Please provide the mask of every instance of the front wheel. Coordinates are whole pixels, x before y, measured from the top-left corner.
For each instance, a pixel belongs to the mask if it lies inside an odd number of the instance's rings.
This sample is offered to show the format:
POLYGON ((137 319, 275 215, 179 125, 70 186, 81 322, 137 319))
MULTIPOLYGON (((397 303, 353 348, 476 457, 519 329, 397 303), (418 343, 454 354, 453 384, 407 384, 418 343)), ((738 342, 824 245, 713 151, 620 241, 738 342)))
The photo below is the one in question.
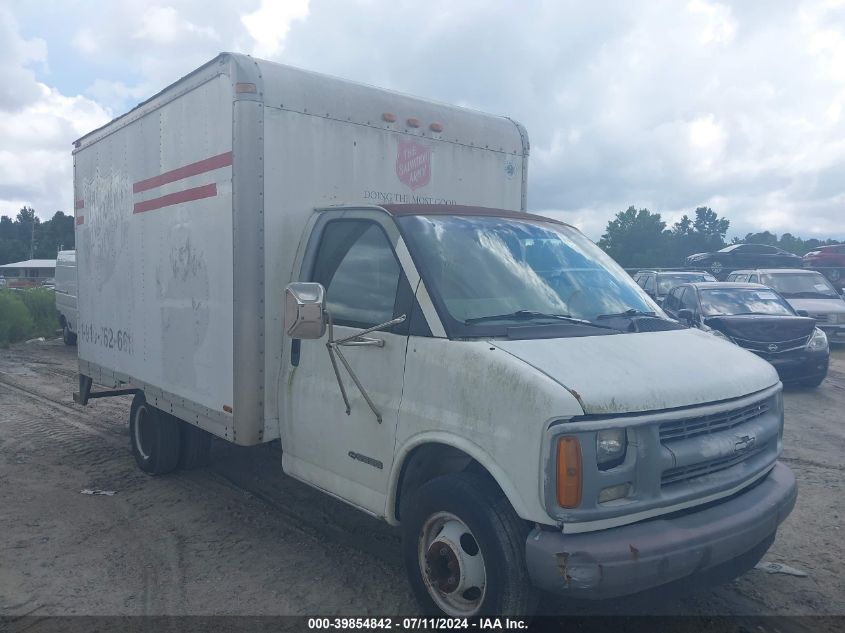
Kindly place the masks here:
POLYGON ((477 474, 457 473, 439 477, 425 484, 402 504, 403 556, 410 583, 418 603, 426 614, 465 617, 484 615, 504 615, 527 616, 532 614, 538 601, 538 593, 530 584, 525 558, 525 541, 529 530, 527 524, 518 517, 503 494, 493 482, 477 474))

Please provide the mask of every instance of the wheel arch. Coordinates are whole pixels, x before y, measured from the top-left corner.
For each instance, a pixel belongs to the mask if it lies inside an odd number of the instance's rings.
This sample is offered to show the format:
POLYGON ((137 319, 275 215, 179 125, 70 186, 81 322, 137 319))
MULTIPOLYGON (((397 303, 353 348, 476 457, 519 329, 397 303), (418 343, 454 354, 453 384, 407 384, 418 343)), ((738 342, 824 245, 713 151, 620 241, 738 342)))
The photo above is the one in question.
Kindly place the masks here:
POLYGON ((483 448, 464 438, 441 432, 432 432, 413 437, 404 443, 398 451, 391 472, 386 504, 385 519, 390 525, 398 525, 401 521, 399 508, 403 494, 410 494, 421 485, 440 475, 470 470, 486 475, 496 484, 508 500, 516 513, 523 518, 530 515, 522 498, 510 477, 498 466, 496 462, 483 448))

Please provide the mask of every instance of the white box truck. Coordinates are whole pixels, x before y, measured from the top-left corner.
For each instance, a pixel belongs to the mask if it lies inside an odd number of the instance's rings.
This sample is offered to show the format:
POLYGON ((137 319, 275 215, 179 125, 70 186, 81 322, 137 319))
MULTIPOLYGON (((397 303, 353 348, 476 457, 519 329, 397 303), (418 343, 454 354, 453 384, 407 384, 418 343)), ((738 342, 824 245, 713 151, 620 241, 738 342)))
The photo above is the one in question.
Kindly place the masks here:
POLYGON ((76 141, 74 152, 79 303, 79 402, 117 394, 135 394, 129 417, 132 451, 141 469, 155 475, 205 462, 210 435, 244 446, 280 439, 284 472, 402 529, 408 578, 423 610, 455 616, 532 611, 539 588, 579 597, 612 597, 678 581, 734 576, 757 563, 797 497, 794 476, 780 463, 783 417, 781 384, 768 363, 722 340, 671 321, 615 263, 571 225, 525 213, 528 142, 524 128, 512 121, 233 54, 223 54, 122 116, 76 141))

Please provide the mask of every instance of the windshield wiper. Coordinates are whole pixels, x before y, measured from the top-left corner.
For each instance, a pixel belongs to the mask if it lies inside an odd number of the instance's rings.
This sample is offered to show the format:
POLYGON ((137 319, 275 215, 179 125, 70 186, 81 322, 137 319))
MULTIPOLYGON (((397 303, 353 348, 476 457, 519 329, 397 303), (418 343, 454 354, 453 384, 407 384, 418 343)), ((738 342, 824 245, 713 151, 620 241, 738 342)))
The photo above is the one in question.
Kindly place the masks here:
POLYGON ((546 313, 528 310, 519 310, 512 313, 471 318, 464 321, 464 325, 471 325, 489 321, 506 320, 552 319, 580 325, 588 326, 605 329, 614 329, 607 326, 599 325, 587 320, 578 318, 565 314, 560 314, 546 313))
POLYGON ((641 317, 660 318, 655 312, 650 312, 642 311, 631 308, 623 312, 606 314, 601 314, 596 317, 598 319, 604 319, 622 317, 633 317, 637 316, 641 317))

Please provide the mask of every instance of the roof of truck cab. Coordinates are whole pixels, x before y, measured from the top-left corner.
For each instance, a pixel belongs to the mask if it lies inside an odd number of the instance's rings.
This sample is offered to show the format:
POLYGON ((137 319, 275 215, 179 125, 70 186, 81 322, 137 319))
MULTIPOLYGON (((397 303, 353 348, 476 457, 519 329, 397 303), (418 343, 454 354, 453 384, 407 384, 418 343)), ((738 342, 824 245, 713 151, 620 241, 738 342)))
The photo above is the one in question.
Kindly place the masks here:
POLYGON ((494 208, 461 205, 411 204, 388 204, 381 207, 394 216, 417 215, 443 215, 489 217, 498 217, 556 223, 566 226, 571 226, 562 221, 547 217, 523 212, 494 208))

